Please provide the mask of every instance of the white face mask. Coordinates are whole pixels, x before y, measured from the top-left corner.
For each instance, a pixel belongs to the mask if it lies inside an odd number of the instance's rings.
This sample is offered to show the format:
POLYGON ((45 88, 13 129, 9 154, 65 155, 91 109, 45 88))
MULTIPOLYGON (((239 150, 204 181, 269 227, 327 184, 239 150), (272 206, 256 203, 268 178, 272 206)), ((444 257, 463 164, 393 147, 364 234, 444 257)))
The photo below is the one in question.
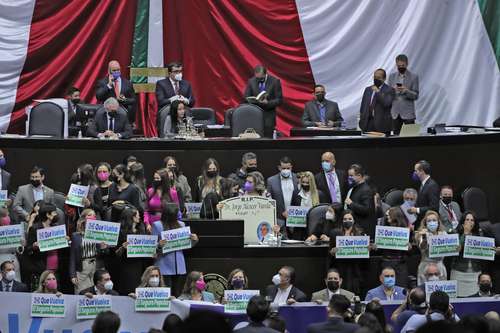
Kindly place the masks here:
POLYGON ((291 174, 291 170, 289 169, 282 169, 281 172, 281 176, 284 178, 289 178, 291 174))
POLYGON ((149 283, 150 287, 158 287, 160 283, 160 279, 157 277, 152 277, 149 279, 149 283))
POLYGON ((334 218, 334 214, 328 211, 325 214, 325 219, 328 220, 333 220, 334 218))
POLYGON ((104 289, 108 291, 109 291, 113 289, 113 283, 110 279, 110 281, 107 281, 104 285, 104 289))
POLYGON ((431 282, 434 281, 438 281, 440 280, 439 276, 433 275, 431 276, 429 276, 427 280, 427 281, 431 282))
POLYGON ((14 280, 16 275, 15 271, 11 270, 12 271, 8 271, 4 276, 7 281, 12 281, 14 280))
POLYGON ((273 276, 272 279, 273 284, 277 286, 278 285, 281 283, 281 279, 279 274, 277 274, 273 276))
POLYGON ((176 75, 175 73, 174 79, 177 81, 181 81, 182 79, 182 73, 177 73, 176 75))

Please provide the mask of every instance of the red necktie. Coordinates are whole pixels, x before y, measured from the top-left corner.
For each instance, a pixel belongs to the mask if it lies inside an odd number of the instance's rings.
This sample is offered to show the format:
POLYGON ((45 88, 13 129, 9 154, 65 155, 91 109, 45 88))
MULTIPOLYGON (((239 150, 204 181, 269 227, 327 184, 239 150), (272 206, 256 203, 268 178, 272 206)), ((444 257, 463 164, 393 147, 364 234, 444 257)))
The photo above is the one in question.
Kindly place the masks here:
POLYGON ((118 98, 120 95, 120 93, 118 81, 115 81, 114 84, 115 97, 118 98))

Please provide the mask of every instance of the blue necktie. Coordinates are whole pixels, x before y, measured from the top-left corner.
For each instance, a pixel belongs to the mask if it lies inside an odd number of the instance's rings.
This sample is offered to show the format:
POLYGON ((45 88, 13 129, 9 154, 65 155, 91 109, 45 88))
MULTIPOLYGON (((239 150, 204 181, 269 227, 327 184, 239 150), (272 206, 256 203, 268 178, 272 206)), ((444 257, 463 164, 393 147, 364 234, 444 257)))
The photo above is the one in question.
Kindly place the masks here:
POLYGON ((326 123, 326 108, 325 106, 320 104, 319 108, 320 114, 320 120, 322 123, 326 123))
POLYGON ((263 82, 259 82, 259 88, 260 92, 264 91, 265 89, 265 83, 263 82))

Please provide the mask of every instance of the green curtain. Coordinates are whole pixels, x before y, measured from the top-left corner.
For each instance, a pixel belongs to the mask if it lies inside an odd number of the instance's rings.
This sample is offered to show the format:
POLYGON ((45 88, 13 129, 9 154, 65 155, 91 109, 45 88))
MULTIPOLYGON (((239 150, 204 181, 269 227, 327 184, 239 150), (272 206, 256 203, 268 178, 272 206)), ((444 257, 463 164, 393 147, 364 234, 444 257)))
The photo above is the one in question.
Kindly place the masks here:
POLYGON ((495 54, 500 68, 500 0, 478 0, 478 2, 488 34, 492 43, 495 54))
MULTIPOLYGON (((147 60, 148 44, 149 10, 149 0, 139 0, 137 4, 137 8, 135 25, 133 45, 132 52, 131 67, 142 68, 148 67, 147 60)), ((133 83, 147 83, 147 77, 133 77, 132 79, 133 83)))

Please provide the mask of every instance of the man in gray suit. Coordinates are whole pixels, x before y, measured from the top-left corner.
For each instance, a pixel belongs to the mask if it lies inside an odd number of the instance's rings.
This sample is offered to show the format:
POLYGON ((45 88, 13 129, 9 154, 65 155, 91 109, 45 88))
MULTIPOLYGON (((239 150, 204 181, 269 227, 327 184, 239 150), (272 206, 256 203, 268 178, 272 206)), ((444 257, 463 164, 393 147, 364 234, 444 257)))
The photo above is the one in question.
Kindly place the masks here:
POLYGON ((391 113, 393 120, 393 130, 395 135, 399 135, 401 128, 403 124, 414 124, 416 119, 415 108, 415 100, 417 100, 419 96, 419 79, 417 74, 411 72, 407 69, 408 63, 408 57, 403 54, 396 56, 397 72, 393 72, 389 76, 388 84, 395 89, 396 93, 392 105, 391 113))
POLYGON ((351 292, 341 288, 342 283, 342 279, 337 269, 332 268, 327 271, 327 275, 325 279, 325 283, 327 288, 321 290, 313 293, 310 301, 320 303, 329 302, 332 296, 336 294, 342 295, 346 297, 352 303, 355 294, 351 292))
POLYGON ((457 202, 453 201, 453 190, 450 186, 446 185, 441 187, 440 199, 439 206, 439 214, 444 227, 447 233, 451 233, 456 232, 456 229, 462 216, 461 208, 457 202))
POLYGON ((325 99, 326 91, 324 85, 318 84, 314 86, 314 99, 306 103, 303 115, 302 116, 302 123, 304 127, 309 127, 313 126, 320 127, 340 127, 343 120, 343 118, 339 110, 338 103, 325 99))
POLYGON ((19 186, 13 205, 13 209, 17 217, 19 222, 24 221, 28 221, 29 215, 36 201, 42 200, 48 203, 55 204, 54 195, 54 191, 50 188, 44 185, 43 183, 45 179, 45 170, 36 166, 32 170, 30 176, 30 184, 19 186))

